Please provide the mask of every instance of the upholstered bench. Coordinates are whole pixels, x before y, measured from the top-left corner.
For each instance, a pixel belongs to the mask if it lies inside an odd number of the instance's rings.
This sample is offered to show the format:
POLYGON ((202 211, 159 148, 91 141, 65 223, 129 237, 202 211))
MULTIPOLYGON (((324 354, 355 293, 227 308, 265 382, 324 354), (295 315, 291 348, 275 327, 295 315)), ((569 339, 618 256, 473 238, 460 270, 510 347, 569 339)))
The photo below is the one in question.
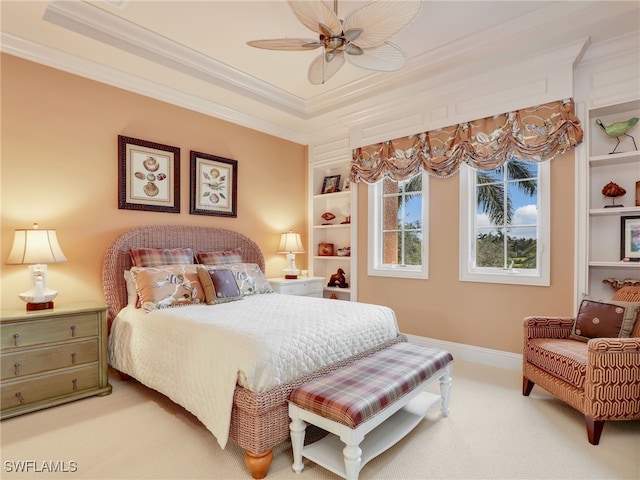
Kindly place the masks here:
POLYGON ((289 395, 289 417, 294 461, 293 470, 299 474, 304 468, 302 456, 349 480, 357 480, 361 468, 370 460, 395 444, 413 429, 423 418, 429 408, 440 400, 442 415, 447 416, 453 357, 448 351, 420 346, 402 342, 394 345, 298 387, 289 395), (304 447, 306 423, 312 424, 333 434, 304 447), (425 392, 424 389, 436 379, 440 379, 440 396, 425 392))

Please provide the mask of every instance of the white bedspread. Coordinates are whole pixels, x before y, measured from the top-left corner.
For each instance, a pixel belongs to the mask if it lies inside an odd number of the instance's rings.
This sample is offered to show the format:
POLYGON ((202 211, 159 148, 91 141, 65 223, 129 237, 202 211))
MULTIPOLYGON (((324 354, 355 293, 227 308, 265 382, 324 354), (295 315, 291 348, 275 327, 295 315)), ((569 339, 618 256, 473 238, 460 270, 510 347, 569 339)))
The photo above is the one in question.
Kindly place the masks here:
POLYGON ((142 310, 129 307, 122 310, 113 323, 109 340, 110 363, 116 369, 132 376, 144 384, 159 391, 197 416, 213 434, 222 448, 227 444, 235 383, 257 393, 262 392, 394 338, 399 333, 394 312, 386 307, 361 303, 277 294, 264 294, 246 297, 240 301, 210 306, 201 305, 166 309, 146 313, 142 310))

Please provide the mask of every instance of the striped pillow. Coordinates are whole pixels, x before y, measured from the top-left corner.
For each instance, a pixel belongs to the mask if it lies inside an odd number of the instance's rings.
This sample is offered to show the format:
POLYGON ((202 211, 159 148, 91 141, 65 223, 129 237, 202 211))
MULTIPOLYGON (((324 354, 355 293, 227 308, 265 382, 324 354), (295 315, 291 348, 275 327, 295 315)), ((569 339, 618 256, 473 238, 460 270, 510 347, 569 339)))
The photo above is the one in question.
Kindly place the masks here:
POLYGON ((154 267, 164 265, 178 265, 193 264, 193 252, 191 248, 162 249, 163 248, 130 248, 130 254, 131 260, 134 267, 154 267))
POLYGON ((224 265, 228 264, 241 263, 243 262, 242 255, 242 251, 238 248, 232 250, 212 252, 196 252, 196 258, 198 263, 209 266, 216 265, 224 265))

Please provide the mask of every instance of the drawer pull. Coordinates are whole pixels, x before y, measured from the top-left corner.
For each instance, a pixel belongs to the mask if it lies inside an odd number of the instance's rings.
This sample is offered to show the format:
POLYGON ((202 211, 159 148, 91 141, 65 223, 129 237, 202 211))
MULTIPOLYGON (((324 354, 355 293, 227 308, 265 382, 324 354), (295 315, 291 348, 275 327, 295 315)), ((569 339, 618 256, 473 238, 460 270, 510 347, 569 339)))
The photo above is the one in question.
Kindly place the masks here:
POLYGON ((77 391, 78 390, 77 385, 77 379, 73 379, 72 381, 73 387, 73 391, 77 391))
POLYGON ((19 346, 19 342, 20 334, 17 333, 13 335, 14 341, 15 346, 19 346))
POLYGON ((17 397, 21 404, 24 404, 25 402, 25 401, 21 393, 22 392, 18 392, 14 395, 17 397))
POLYGON ((76 353, 74 352, 72 353, 71 354, 71 362, 72 364, 76 364, 76 353))
POLYGON ((15 374, 16 376, 20 375, 19 371, 20 363, 15 363, 14 366, 15 370, 15 374))
POLYGON ((73 325, 69 328, 71 328, 71 336, 74 337, 76 336, 76 327, 77 326, 73 325))

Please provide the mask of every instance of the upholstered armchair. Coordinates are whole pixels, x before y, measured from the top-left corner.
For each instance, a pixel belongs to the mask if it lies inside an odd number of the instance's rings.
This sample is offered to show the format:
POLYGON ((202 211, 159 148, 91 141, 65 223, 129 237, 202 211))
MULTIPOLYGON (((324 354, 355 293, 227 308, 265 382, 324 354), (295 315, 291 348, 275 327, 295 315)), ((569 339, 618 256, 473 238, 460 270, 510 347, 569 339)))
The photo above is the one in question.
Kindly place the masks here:
MULTIPOLYGON (((640 299, 640 287, 623 287, 612 297, 612 302, 624 302, 617 305, 625 307, 625 322, 632 313, 632 319, 627 326, 631 331, 627 338, 620 338, 616 335, 609 335, 617 338, 584 338, 590 336, 580 329, 577 320, 589 318, 589 326, 605 323, 604 316, 578 312, 577 318, 532 316, 524 319, 523 384, 523 395, 528 396, 536 384, 585 415, 589 443, 598 445, 605 421, 634 420, 640 419, 640 322, 638 310, 640 299)), ((621 309, 614 304, 612 312, 621 313, 621 309)))

